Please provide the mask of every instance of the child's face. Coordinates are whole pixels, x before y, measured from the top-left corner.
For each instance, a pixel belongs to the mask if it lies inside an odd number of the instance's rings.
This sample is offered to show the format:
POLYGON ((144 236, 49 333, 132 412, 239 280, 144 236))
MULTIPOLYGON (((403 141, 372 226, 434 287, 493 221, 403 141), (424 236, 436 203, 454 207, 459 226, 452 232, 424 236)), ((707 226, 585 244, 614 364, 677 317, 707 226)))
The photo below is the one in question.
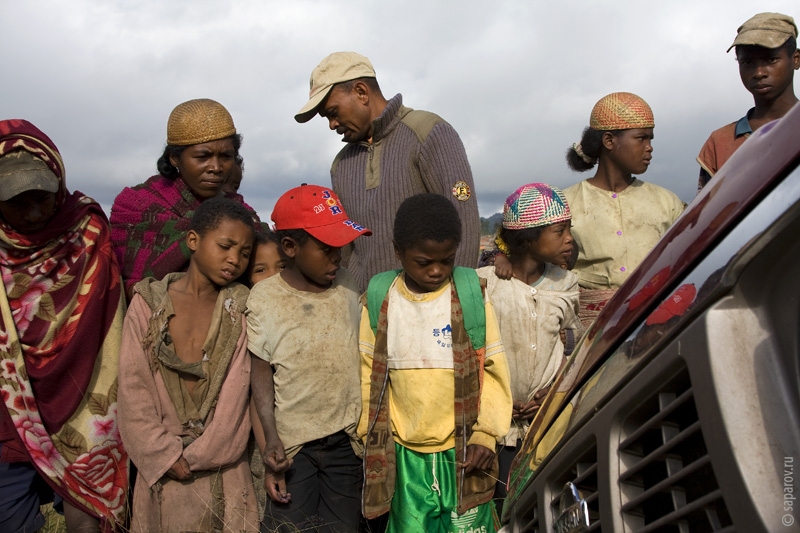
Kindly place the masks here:
POLYGON ((40 190, 28 190, 5 201, 0 201, 0 214, 5 222, 18 232, 24 234, 31 234, 42 230, 52 218, 56 210, 55 205, 56 193, 40 190))
POLYGON ((562 269, 567 270, 571 270, 575 267, 579 254, 579 249, 577 243, 573 241, 571 244, 571 253, 569 257, 563 258, 561 263, 558 264, 562 269))
POLYGON ((280 272, 285 266, 285 262, 280 256, 277 243, 271 241, 256 245, 255 254, 251 257, 252 270, 250 281, 251 285, 268 278, 280 272))
POLYGON ((217 286, 225 286, 240 277, 247 267, 252 250, 253 236, 253 228, 240 220, 223 219, 216 227, 207 231, 202 235, 192 230, 187 234, 187 244, 193 252, 191 259, 191 266, 195 268, 204 276, 217 286))
POLYGON ((340 267, 341 257, 341 248, 329 246, 315 238, 309 235, 304 244, 300 245, 292 238, 283 238, 282 243, 284 254, 292 260, 291 265, 284 272, 284 277, 298 274, 315 289, 327 289, 336 278, 336 274, 340 267))
POLYGON ((406 274, 406 285, 412 292, 419 293, 432 292, 439 288, 444 282, 448 280, 453 270, 458 243, 452 240, 441 242, 430 240, 425 240, 420 243, 407 249, 401 251, 395 243, 395 252, 406 274))
POLYGON ((569 261, 573 252, 573 240, 570 229, 571 221, 563 222, 543 227, 538 240, 530 243, 530 253, 537 261, 560 265, 569 261))
POLYGON ((736 48, 737 59, 741 80, 747 90, 753 94, 755 100, 766 102, 774 101, 788 90, 793 90, 793 71, 800 69, 800 50, 796 50, 793 54, 789 54, 787 50, 783 48, 770 49, 759 46, 740 46, 736 48))
POLYGON ((645 173, 650 164, 653 150, 652 143, 654 137, 653 128, 637 128, 635 129, 623 130, 612 136, 609 155, 615 163, 623 172, 638 175, 645 173))

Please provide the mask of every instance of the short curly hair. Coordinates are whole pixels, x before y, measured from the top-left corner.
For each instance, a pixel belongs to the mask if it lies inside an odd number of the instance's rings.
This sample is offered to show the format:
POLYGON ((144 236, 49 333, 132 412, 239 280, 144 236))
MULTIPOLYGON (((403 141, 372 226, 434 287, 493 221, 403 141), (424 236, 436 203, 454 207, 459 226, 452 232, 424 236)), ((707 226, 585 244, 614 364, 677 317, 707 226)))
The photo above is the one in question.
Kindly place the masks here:
POLYGON ((409 249, 427 240, 442 242, 451 240, 458 245, 461 241, 462 231, 462 225, 458 212, 452 202, 440 195, 432 193, 424 193, 412 196, 403 201, 397 211, 394 222, 393 238, 396 245, 401 251, 409 249))
POLYGON ((201 203, 199 207, 195 210, 190 223, 189 230, 193 230, 202 236, 208 232, 217 228, 223 220, 228 220, 241 221, 255 232, 253 215, 240 203, 232 199, 224 198, 219 198, 209 199, 201 203))

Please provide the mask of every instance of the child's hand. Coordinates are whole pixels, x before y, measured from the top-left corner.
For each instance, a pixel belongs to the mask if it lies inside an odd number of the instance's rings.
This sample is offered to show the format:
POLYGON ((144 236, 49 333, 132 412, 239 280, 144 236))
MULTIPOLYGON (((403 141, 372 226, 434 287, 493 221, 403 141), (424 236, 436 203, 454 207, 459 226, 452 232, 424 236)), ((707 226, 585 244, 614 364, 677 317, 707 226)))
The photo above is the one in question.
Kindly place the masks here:
POLYGON ((538 390, 534 395, 532 400, 528 403, 514 402, 512 413, 512 417, 517 420, 532 420, 539 409, 544 399, 550 391, 550 387, 549 387, 538 390))
POLYGON ((466 459, 458 465, 465 469, 465 473, 468 474, 474 470, 485 471, 491 468, 493 459, 495 454, 492 450, 477 444, 467 445, 466 455, 466 459))
POLYGON ((279 438, 272 441, 267 441, 265 447, 263 454, 263 461, 268 472, 277 473, 282 473, 289 469, 293 461, 286 457, 283 445, 279 438))
POLYGON ((266 491, 272 501, 279 503, 289 503, 291 500, 291 494, 286 491, 286 486, 284 472, 274 473, 265 470, 265 478, 264 483, 266 491))
POLYGON ((499 279, 508 280, 512 278, 513 271, 512 266, 509 259, 503 254, 499 254, 494 257, 495 274, 499 279))
POLYGON ((165 474, 176 480, 188 480, 191 476, 191 472, 189 464, 182 455, 165 474))

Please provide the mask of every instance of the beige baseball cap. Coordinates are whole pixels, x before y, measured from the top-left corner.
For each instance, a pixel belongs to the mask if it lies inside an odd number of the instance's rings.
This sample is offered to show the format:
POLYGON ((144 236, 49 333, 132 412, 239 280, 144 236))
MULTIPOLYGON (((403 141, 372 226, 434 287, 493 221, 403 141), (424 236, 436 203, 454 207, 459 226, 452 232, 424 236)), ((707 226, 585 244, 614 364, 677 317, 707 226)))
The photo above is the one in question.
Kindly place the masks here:
POLYGON ((755 45, 772 49, 780 47, 791 37, 798 37, 798 29, 792 17, 778 13, 759 13, 748 20, 738 28, 736 37, 732 45, 728 48, 727 53, 736 46, 743 45, 755 45))
POLYGON ((317 112, 317 108, 329 93, 334 84, 365 77, 376 77, 374 69, 368 58, 354 52, 335 52, 323 59, 312 72, 310 82, 309 100, 295 116, 295 120, 300 123, 308 122, 317 112))
POLYGON ((59 192, 59 180, 50 168, 44 161, 25 150, 16 150, 0 157, 0 201, 6 201, 24 192, 31 190, 42 190, 53 193, 59 192))

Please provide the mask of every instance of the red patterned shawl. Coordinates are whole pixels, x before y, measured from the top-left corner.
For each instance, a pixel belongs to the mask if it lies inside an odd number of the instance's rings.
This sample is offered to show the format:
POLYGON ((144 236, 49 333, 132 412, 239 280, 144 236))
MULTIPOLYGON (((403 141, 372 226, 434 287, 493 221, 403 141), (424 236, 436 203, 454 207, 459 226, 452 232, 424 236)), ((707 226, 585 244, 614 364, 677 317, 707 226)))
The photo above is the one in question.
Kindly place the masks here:
POLYGON ((127 187, 116 197, 111 210, 112 239, 116 255, 122 270, 122 275, 126 288, 147 277, 153 277, 160 280, 168 273, 187 271, 190 255, 185 243, 185 235, 189 228, 191 217, 201 202, 181 179, 170 179, 160 175, 154 175, 145 182, 134 187, 127 187))
POLYGON ((0 219, 0 269, 3 285, 0 297, 0 388, 5 407, 0 412, 0 438, 3 442, 3 460, 28 459, 61 496, 110 525, 121 518, 126 498, 128 461, 120 439, 116 421, 116 400, 118 356, 124 305, 121 295, 120 273, 113 256, 108 223, 98 203, 78 192, 70 194, 65 187, 63 162, 52 140, 24 119, 0 121, 0 156, 22 148, 44 160, 61 181, 56 201, 56 213, 46 228, 35 234, 20 234, 0 219))

